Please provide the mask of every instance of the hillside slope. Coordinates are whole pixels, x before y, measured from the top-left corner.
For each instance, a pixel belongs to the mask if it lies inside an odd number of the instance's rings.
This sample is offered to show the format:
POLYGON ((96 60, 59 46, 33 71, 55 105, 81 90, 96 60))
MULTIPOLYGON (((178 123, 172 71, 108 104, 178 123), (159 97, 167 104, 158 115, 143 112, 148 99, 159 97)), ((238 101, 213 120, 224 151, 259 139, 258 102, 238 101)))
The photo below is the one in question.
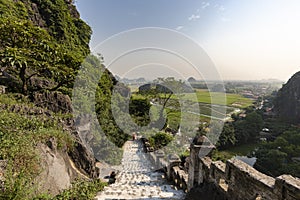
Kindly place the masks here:
POLYGON ((275 111, 281 119, 288 122, 293 123, 299 124, 300 122, 300 72, 298 72, 292 76, 288 81, 278 92, 277 96, 275 100, 275 104, 274 109, 275 111))
MULTIPOLYGON (((84 145, 84 141, 80 137, 80 127, 75 128, 75 121, 72 117, 72 109, 70 97, 75 78, 81 64, 90 51, 89 42, 91 35, 91 28, 81 19, 72 0, 0 0, 0 83, 1 87, 0 94, 0 199, 30 199, 41 194, 55 195, 72 186, 75 196, 78 183, 72 184, 74 180, 81 179, 87 180, 97 178, 99 173, 96 167, 96 160, 92 151, 84 145)), ((89 184, 83 184, 84 189, 90 189, 89 184)), ((86 191, 83 198, 87 200, 88 191, 86 191)), ((70 191, 64 193, 70 196, 70 191)), ((46 197, 38 199, 51 199, 46 197)), ((61 196, 63 200, 66 196, 61 196)), ((97 187, 96 191, 101 190, 97 187)))

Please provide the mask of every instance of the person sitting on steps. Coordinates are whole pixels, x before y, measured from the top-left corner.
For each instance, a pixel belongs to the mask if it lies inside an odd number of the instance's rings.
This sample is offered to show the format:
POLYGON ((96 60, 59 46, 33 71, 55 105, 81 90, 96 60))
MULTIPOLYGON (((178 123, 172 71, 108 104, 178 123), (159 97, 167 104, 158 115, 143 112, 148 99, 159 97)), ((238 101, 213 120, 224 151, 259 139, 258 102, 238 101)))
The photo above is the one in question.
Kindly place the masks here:
POLYGON ((115 183, 116 178, 116 174, 115 171, 112 171, 109 177, 109 182, 107 183, 111 184, 115 183))

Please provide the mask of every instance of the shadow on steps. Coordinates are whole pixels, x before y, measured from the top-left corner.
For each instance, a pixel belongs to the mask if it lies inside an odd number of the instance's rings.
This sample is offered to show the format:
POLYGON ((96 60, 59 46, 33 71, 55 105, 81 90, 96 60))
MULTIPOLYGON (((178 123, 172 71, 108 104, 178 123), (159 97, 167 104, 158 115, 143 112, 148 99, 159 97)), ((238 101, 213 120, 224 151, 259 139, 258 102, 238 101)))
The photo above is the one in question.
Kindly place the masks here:
POLYGON ((204 184, 203 186, 199 186, 194 188, 189 192, 187 194, 184 200, 227 200, 223 193, 218 192, 217 188, 212 184, 204 184))

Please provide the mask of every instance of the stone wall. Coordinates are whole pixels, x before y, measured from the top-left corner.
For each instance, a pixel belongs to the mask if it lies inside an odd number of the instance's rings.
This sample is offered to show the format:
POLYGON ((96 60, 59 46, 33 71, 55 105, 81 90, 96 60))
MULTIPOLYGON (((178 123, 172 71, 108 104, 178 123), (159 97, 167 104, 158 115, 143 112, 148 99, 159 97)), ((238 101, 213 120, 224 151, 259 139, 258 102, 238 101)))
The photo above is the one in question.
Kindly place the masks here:
POLYGON ((191 144, 191 157, 189 166, 188 185, 188 192, 194 188, 204 188, 211 187, 215 188, 216 195, 211 199, 241 200, 239 199, 248 200, 259 200, 263 199, 268 200, 300 200, 300 179, 288 175, 284 175, 274 178, 261 173, 245 163, 236 159, 227 160, 226 164, 220 161, 213 162, 209 157, 205 157, 198 152, 201 152, 201 145, 197 145, 191 144))
POLYGON ((284 175, 274 178, 261 173, 242 161, 235 159, 228 160, 226 163, 219 161, 212 161, 210 157, 204 156, 214 147, 211 145, 199 145, 191 144, 188 174, 180 165, 180 161, 179 157, 175 155, 171 155, 166 159, 162 151, 149 152, 148 157, 149 159, 157 169, 164 171, 168 179, 173 182, 176 187, 192 194, 188 194, 186 199, 199 199, 199 196, 211 200, 294 200, 300 200, 300 179, 288 175, 284 175))

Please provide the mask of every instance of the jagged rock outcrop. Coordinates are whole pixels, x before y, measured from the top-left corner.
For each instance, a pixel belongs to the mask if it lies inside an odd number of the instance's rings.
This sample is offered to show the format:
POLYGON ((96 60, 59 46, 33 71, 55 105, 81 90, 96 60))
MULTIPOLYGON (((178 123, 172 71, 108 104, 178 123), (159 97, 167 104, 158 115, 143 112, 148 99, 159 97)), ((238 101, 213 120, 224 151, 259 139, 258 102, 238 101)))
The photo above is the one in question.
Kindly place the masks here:
POLYGON ((37 151, 39 152, 41 162, 42 170, 41 174, 35 179, 38 184, 38 192, 47 192, 51 194, 57 194, 61 191, 71 186, 71 183, 75 180, 79 178, 87 179, 92 178, 97 178, 99 175, 99 171, 96 167, 96 161, 91 152, 79 141, 76 142, 75 147, 71 151, 67 151, 67 149, 62 149, 58 148, 55 138, 51 138, 46 144, 39 143, 37 147, 37 151))
POLYGON ((46 191, 51 194, 57 194, 64 189, 70 187, 72 181, 79 177, 84 178, 85 176, 80 173, 66 152, 61 150, 58 150, 55 145, 50 148, 49 146, 40 143, 37 147, 37 151, 38 151, 40 156, 41 164, 43 170, 36 179, 37 185, 38 183, 38 188, 39 192, 44 192, 46 191))
POLYGON ((71 99, 69 98, 70 97, 59 92, 45 92, 43 93, 35 93, 33 97, 33 101, 36 106, 43 107, 56 113, 60 112, 65 113, 71 113, 72 111, 71 99))
POLYGON ((279 90, 276 98, 274 104, 274 110, 278 115, 279 117, 285 121, 292 123, 300 123, 300 72, 298 72, 292 76, 287 83, 283 85, 283 87, 279 90))
POLYGON ((80 171, 86 175, 91 178, 98 178, 99 176, 99 171, 97 167, 96 166, 96 160, 93 153, 89 148, 88 150, 88 146, 84 145, 82 141, 81 140, 77 138, 77 142, 75 144, 75 148, 72 149, 69 153, 70 158, 72 159, 76 166, 80 171))
MULTIPOLYGON (((88 145, 86 138, 84 139, 82 135, 88 136, 86 135, 92 136, 89 134, 90 128, 90 118, 87 114, 87 116, 80 116, 76 119, 66 119, 62 122, 65 130, 72 134, 75 139, 75 143, 74 147, 68 153, 68 154, 74 163, 77 169, 82 173, 88 177, 92 178, 96 178, 99 176, 99 172, 96 166, 96 160, 92 151, 88 145)), ((34 103, 38 106, 43 107, 53 112, 72 113, 72 105, 70 97, 61 93, 57 92, 46 92, 44 93, 36 93, 34 97, 34 103)))

